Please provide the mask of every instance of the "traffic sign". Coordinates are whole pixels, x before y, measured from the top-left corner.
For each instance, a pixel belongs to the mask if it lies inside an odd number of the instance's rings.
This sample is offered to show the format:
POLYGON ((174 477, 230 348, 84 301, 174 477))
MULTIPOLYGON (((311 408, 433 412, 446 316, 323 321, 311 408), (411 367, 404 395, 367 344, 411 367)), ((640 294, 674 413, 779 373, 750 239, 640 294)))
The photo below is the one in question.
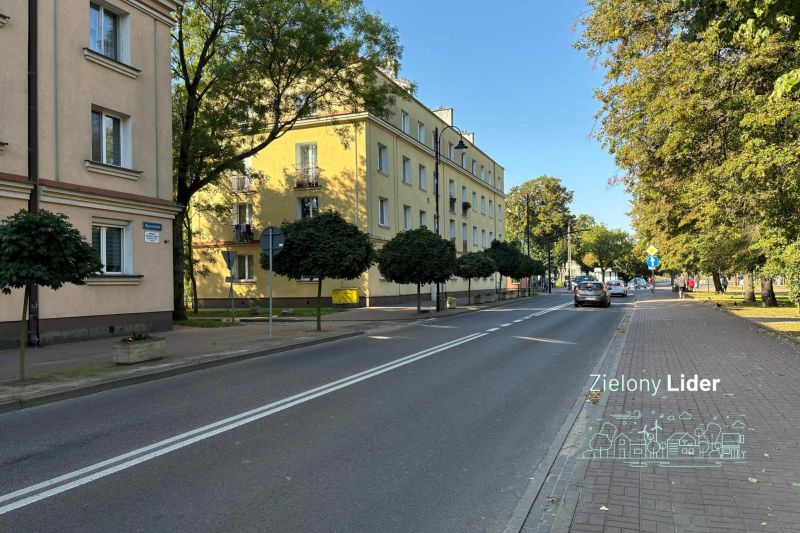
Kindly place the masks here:
POLYGON ((266 253, 271 253, 273 256, 279 253, 283 248, 285 240, 284 234, 280 228, 274 227, 268 227, 261 233, 260 243, 262 251, 266 253))
POLYGON ((236 260, 237 255, 237 251, 222 251, 223 258, 229 271, 231 270, 233 265, 236 260))
POLYGON ((647 258, 646 263, 648 267, 652 270, 656 269, 660 264, 660 261, 658 257, 654 255, 652 255, 647 258))
POLYGON ((658 249, 652 245, 650 245, 646 250, 649 256, 655 256, 655 255, 658 251, 658 249))

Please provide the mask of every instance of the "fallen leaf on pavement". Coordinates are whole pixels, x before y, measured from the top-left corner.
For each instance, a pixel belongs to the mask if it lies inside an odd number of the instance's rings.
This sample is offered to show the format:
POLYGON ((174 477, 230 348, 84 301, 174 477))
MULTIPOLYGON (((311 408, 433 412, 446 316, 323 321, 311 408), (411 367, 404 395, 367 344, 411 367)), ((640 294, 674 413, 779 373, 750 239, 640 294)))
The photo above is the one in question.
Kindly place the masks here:
POLYGON ((600 507, 599 510, 604 511, 604 512, 609 510, 609 508, 604 505, 600 507))
POLYGON ((748 481, 750 481, 752 483, 757 483, 758 481, 758 479, 753 477, 748 477, 748 481))

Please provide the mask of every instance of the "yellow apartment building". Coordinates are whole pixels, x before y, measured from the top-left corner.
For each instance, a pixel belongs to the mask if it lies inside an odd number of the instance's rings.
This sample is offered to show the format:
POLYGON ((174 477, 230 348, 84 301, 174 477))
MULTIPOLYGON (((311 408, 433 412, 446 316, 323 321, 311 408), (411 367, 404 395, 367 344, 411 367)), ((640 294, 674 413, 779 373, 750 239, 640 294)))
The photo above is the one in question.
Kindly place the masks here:
MULTIPOLYGON (((307 118, 248 162, 256 177, 236 176, 217 187, 204 192, 194 209, 193 223, 198 232, 193 241, 194 256, 205 275, 197 276, 199 307, 215 308, 229 305, 228 271, 220 251, 237 250, 237 263, 233 268, 235 303, 241 307, 263 306, 267 297, 267 272, 260 267, 260 233, 264 228, 316 214, 321 210, 335 209, 369 235, 378 248, 400 231, 426 226, 435 232, 434 130, 442 131, 441 140, 440 234, 454 242, 459 253, 487 249, 493 239, 503 240, 504 169, 475 145, 474 134, 464 133, 467 150, 457 150, 460 136, 452 127, 453 109, 429 109, 410 95, 397 100, 389 121, 365 112, 307 118), (220 206, 215 212, 199 208, 201 204, 220 206)), ((398 285, 382 279, 376 265, 357 280, 323 280, 323 294, 329 302, 333 288, 358 288, 361 306, 389 305, 415 301, 416 285, 398 285)), ((273 283, 273 297, 277 306, 303 306, 313 304, 317 293, 314 280, 294 281, 275 275, 273 283)), ((448 296, 466 295, 467 282, 455 278, 443 288, 448 296)), ((472 280, 473 291, 494 292, 498 279, 472 280)), ((435 289, 424 287, 428 294, 435 289)))
MULTIPOLYGON (((0 220, 28 207, 33 195, 42 209, 65 214, 100 253, 105 272, 82 286, 67 285, 56 292, 40 287, 32 310, 39 314, 38 326, 28 333, 46 341, 89 336, 116 335, 133 330, 161 330, 171 328, 172 294, 172 222, 177 211, 172 199, 171 152, 171 111, 170 64, 172 15, 180 0, 37 0, 34 24, 30 24, 29 1, 0 2, 0 213, 0 220), (38 172, 28 164, 28 104, 36 106, 34 136, 38 172), (27 70, 29 50, 36 65, 38 86, 28 83, 27 70)), ((22 290, 0 296, 0 345, 15 342, 22 309, 22 290)))

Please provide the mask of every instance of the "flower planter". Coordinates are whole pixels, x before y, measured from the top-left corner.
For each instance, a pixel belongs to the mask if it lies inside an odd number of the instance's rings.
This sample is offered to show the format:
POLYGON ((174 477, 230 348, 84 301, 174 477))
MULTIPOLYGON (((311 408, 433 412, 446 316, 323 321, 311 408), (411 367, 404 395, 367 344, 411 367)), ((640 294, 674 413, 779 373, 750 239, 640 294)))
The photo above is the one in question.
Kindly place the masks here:
POLYGON ((152 337, 146 339, 127 341, 123 340, 113 343, 113 358, 115 363, 120 364, 133 364, 145 361, 163 358, 166 354, 166 338, 152 337))

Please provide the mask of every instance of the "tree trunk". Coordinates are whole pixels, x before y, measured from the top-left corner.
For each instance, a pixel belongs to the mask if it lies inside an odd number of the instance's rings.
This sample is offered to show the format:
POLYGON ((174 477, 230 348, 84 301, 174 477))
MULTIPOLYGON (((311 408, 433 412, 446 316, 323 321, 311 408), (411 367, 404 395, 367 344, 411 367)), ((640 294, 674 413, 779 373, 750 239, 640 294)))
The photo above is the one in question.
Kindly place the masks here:
POLYGON ((715 290, 716 293, 721 293, 722 291, 722 287, 720 279, 720 275, 719 272, 714 271, 716 272, 712 272, 712 277, 715 290))
POLYGON ((184 232, 184 219, 186 216, 186 207, 183 207, 176 217, 173 223, 173 320, 186 320, 187 318, 184 300, 185 291, 184 284, 184 255, 185 251, 184 232))
POLYGON ((754 276, 752 271, 746 271, 744 275, 743 294, 745 302, 750 302, 754 303, 756 300, 754 288, 754 276))
POLYGON ((761 276, 761 298, 763 307, 777 307, 777 302, 773 287, 772 277, 767 277, 761 276))
POLYGON ((20 326, 20 342, 19 365, 19 371, 18 373, 20 382, 26 380, 25 369, 25 354, 27 342, 27 314, 29 302, 30 290, 31 284, 26 284, 24 291, 23 308, 20 326))
POLYGON ((197 314, 199 310, 198 302, 196 276, 192 251, 193 234, 192 225, 192 218, 188 212, 185 218, 186 239, 188 239, 184 252, 187 258, 186 264, 187 268, 187 276, 190 282, 192 294, 192 308, 193 314, 197 314))
POLYGON ((471 305, 471 278, 468 278, 468 305, 471 305))
POLYGON ((323 278, 320 276, 318 279, 317 302, 316 300, 317 307, 316 311, 316 317, 317 331, 321 331, 321 306, 322 288, 323 278))
POLYGON ((421 292, 420 283, 417 283, 417 310, 419 314, 421 311, 421 292))

